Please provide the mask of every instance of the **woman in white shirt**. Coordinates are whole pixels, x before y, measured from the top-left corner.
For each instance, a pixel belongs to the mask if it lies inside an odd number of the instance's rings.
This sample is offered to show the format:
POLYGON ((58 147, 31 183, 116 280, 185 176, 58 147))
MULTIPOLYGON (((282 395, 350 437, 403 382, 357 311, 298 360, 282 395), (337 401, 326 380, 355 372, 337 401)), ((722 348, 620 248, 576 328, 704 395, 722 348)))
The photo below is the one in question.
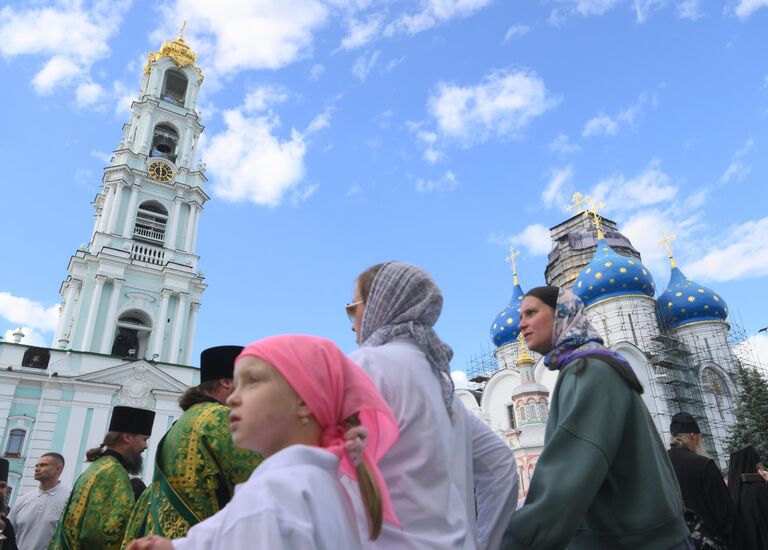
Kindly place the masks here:
MULTIPOLYGON (((436 334, 433 327, 442 310, 442 295, 430 276, 418 267, 399 262, 391 262, 370 267, 357 278, 352 302, 347 308, 360 349, 350 355, 372 378, 394 413, 400 429, 400 439, 378 463, 392 498, 394 509, 402 523, 402 529, 386 524, 378 540, 363 545, 374 548, 434 550, 497 548, 517 502, 518 490, 515 458, 507 445, 453 396, 454 389, 449 365, 453 352, 436 334)), ((364 517, 358 504, 358 515, 364 517)))
POLYGON ((383 521, 398 524, 376 463, 380 456, 394 444, 398 436, 396 420, 368 376, 331 342, 321 338, 291 335, 266 338, 246 347, 236 361, 234 374, 235 390, 227 402, 231 406, 230 425, 235 445, 262 453, 267 458, 238 489, 229 504, 217 514, 193 527, 185 538, 170 541, 154 536, 132 541, 127 550, 168 549, 184 550, 291 549, 353 549, 362 547, 353 509, 339 479, 339 472, 360 479, 361 495, 366 504, 366 537, 377 538, 383 521), (344 438, 345 431, 355 424, 361 425, 351 430, 348 442, 344 438))

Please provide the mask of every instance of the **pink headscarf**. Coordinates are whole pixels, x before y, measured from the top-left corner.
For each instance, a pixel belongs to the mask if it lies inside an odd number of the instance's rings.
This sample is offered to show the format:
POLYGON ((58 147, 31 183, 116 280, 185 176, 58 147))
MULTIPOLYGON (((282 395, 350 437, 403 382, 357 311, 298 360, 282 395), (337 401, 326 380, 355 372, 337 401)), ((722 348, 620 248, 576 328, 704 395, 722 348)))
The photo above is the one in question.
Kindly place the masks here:
POLYGON ((277 369, 312 412, 322 429, 321 446, 341 459, 339 469, 341 473, 356 480, 355 469, 344 446, 345 420, 357 412, 361 423, 368 431, 363 459, 372 473, 381 494, 384 520, 391 524, 400 525, 394 512, 386 485, 377 465, 382 456, 389 450, 399 437, 399 429, 393 413, 367 374, 355 364, 330 340, 306 335, 281 335, 261 339, 244 348, 236 360, 249 356, 260 358, 277 369))

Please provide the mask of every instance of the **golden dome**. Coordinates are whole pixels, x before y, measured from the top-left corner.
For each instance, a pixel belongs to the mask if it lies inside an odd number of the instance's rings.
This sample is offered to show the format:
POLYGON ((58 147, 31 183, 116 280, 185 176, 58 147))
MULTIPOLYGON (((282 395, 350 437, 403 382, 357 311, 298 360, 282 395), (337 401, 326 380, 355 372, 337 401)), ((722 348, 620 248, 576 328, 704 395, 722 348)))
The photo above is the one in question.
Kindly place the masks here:
POLYGON ((194 66, 196 59, 196 54, 184 40, 182 35, 183 29, 182 25, 182 31, 177 39, 167 42, 163 42, 160 49, 156 52, 149 52, 147 63, 144 69, 144 75, 150 72, 152 63, 164 57, 169 57, 178 67, 182 68, 191 65, 197 72, 202 82, 204 77, 200 69, 194 66))

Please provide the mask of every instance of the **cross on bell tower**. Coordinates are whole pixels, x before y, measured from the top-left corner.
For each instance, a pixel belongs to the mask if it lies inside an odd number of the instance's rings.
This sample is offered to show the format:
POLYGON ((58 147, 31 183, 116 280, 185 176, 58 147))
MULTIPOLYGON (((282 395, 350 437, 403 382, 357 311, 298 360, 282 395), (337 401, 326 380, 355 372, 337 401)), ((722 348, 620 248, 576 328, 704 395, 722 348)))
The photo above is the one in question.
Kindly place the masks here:
POLYGON ((196 316, 205 285, 202 273, 197 271, 198 257, 195 252, 199 218, 203 205, 209 198, 203 189, 205 182, 204 167, 196 158, 198 141, 203 128, 194 107, 204 74, 195 65, 196 55, 182 37, 183 26, 177 39, 162 44, 158 51, 149 53, 139 97, 133 102, 131 120, 123 126, 123 135, 104 173, 101 189, 93 202, 96 213, 93 232, 89 243, 80 247, 70 260, 67 277, 60 290, 63 300, 54 342, 55 347, 140 359, 145 358, 169 363, 190 364, 194 338, 196 316))

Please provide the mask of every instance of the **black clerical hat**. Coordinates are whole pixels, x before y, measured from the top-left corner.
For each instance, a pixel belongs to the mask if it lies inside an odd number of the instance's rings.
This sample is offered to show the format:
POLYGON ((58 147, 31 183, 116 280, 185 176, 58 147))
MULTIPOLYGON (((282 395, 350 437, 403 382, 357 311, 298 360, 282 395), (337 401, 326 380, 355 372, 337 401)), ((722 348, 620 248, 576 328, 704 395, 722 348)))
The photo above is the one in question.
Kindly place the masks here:
POLYGON ((108 432, 120 432, 150 436, 151 435, 155 412, 150 410, 130 407, 126 406, 114 406, 108 432))
POLYGON ((0 481, 8 482, 9 464, 8 459, 0 458, 0 481))
POLYGON ((685 412, 679 412, 673 416, 670 426, 670 431, 673 436, 681 433, 690 433, 699 434, 701 431, 694 417, 685 412))
POLYGON ((201 383, 207 381, 224 378, 233 379, 234 364, 235 360, 244 348, 241 346, 228 345, 209 348, 201 352, 200 379, 201 383))

